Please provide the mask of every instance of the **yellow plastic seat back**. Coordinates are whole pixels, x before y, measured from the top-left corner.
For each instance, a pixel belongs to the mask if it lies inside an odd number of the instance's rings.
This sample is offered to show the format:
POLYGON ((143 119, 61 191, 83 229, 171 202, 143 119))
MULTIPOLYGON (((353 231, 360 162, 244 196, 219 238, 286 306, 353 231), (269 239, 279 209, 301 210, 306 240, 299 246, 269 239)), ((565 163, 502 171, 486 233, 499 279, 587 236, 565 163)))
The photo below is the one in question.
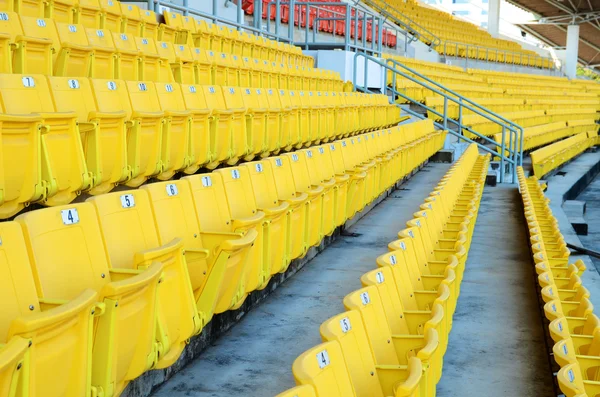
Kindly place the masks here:
POLYGON ((338 397, 356 396, 351 382, 341 348, 337 341, 321 343, 303 353, 294 361, 292 369, 296 383, 302 385, 312 385, 317 392, 317 396, 338 397))
POLYGON ((55 59, 54 70, 54 75, 59 76, 74 76, 87 77, 91 68, 93 56, 93 50, 88 41, 84 26, 64 23, 56 23, 56 28, 60 42, 61 50, 55 59))
POLYGON ((254 198, 250 176, 247 168, 243 167, 233 167, 214 171, 220 174, 224 182, 224 186, 228 201, 230 211, 233 219, 240 219, 249 218, 255 216, 257 212, 257 206, 254 198))
POLYGON ((89 393, 91 385, 88 375, 91 365, 90 349, 92 342, 90 337, 93 323, 93 309, 97 294, 91 290, 86 290, 74 300, 64 305, 59 305, 52 309, 42 311, 38 300, 23 233, 20 225, 15 222, 5 222, 0 225, 0 233, 2 240, 0 266, 0 287, 3 303, 3 314, 0 324, 0 342, 19 336, 32 341, 29 351, 30 360, 23 369, 29 376, 29 389, 32 394, 41 393, 54 396, 84 393, 89 393))
POLYGON ((208 174, 200 174, 184 178, 190 185, 196 208, 203 208, 207 210, 196 211, 198 222, 202 230, 221 232, 226 232, 233 231, 232 226, 232 219, 227 202, 227 198, 222 177, 220 173, 212 173, 208 174), (206 175, 208 179, 204 178, 206 175))
POLYGON ((279 156, 277 157, 269 157, 264 160, 270 163, 274 177, 277 194, 280 200, 285 200, 297 197, 299 193, 296 189, 294 182, 294 178, 292 170, 289 156, 279 156))
POLYGON ((160 326, 157 337, 162 346, 161 356, 157 364, 157 368, 163 368, 175 362, 185 347, 185 341, 196 333, 200 324, 190 284, 189 276, 184 258, 183 242, 178 237, 164 244, 159 244, 158 235, 147 190, 139 189, 100 195, 87 200, 95 205, 107 252, 113 268, 120 269, 143 269, 154 262, 160 262, 162 266, 162 279, 158 291, 158 319, 160 326))
POLYGON ((123 16, 121 12, 120 2, 113 0, 99 0, 100 5, 102 10, 102 28, 110 31, 114 33, 119 33, 123 32, 123 16))
POLYGON ((90 73, 90 77, 97 78, 113 78, 117 75, 116 62, 116 49, 112 34, 107 30, 91 28, 86 28, 86 34, 90 45, 94 50, 94 56, 90 73))
POLYGON ((145 271, 124 274, 112 269, 105 249, 96 211, 91 203, 81 203, 68 206, 49 208, 28 212, 16 218, 23 228, 35 279, 38 295, 43 299, 72 300, 78 297, 84 289, 88 288, 99 293, 98 301, 106 303, 105 314, 95 319, 92 384, 119 393, 128 382, 152 367, 156 357, 155 337, 156 307, 156 290, 161 270, 160 265, 153 265, 145 271))
POLYGON ((161 144, 162 148, 162 155, 163 167, 162 174, 158 177, 163 180, 172 178, 175 173, 184 169, 188 166, 190 161, 189 154, 189 143, 193 118, 192 120, 191 112, 187 111, 183 97, 181 85, 177 83, 163 83, 157 82, 155 85, 159 102, 167 120, 168 132, 166 135, 163 127, 163 135, 161 144))
POLYGON ((128 186, 137 187, 148 179, 161 173, 163 168, 162 158, 162 137, 164 126, 164 113, 161 108, 154 83, 149 81, 127 81, 126 84, 129 95, 132 112, 132 118, 136 119, 135 130, 128 134, 128 160, 132 168, 133 178, 128 182, 128 186))
POLYGON ((362 396, 368 395, 373 397, 384 396, 378 377, 374 360, 369 343, 362 321, 360 313, 355 310, 350 310, 332 317, 320 325, 320 332, 324 341, 336 341, 340 344, 343 354, 353 386, 357 395, 362 396))
POLYGON ((82 24, 86 28, 96 29, 100 29, 102 25, 102 11, 98 0, 79 0, 78 15, 78 23, 82 24))
POLYGON ((131 4, 120 3, 120 7, 121 11, 124 21, 124 33, 127 33, 133 36, 146 37, 157 38, 151 34, 147 35, 143 34, 143 27, 144 25, 142 21, 141 13, 147 10, 141 11, 138 6, 131 4))
POLYGON ((118 54, 117 62, 118 62, 116 78, 127 80, 137 80, 141 78, 141 69, 140 65, 142 57, 141 56, 133 36, 125 33, 118 33, 112 32, 113 41, 118 54))
POLYGON ((155 12, 151 10, 140 10, 140 17, 143 23, 141 37, 149 37, 154 39, 158 39, 158 32, 159 24, 157 20, 157 17, 155 12))
POLYGON ((399 360, 393 347, 387 342, 391 339, 391 333, 379 295, 377 288, 373 286, 369 286, 355 291, 347 295, 343 300, 346 310, 356 310, 360 312, 364 326, 367 332, 376 363, 390 365, 399 365, 399 360))

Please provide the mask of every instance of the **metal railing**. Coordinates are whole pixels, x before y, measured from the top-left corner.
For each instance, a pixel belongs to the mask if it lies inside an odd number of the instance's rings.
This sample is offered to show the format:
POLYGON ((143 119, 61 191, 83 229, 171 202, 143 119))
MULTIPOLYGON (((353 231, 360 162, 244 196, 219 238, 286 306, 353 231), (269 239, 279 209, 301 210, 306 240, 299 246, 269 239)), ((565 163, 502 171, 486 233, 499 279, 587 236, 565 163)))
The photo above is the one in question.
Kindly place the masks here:
MULTIPOLYGON (((505 181, 506 167, 512 178, 512 183, 516 182, 516 167, 522 165, 523 155, 523 127, 488 109, 397 61, 392 59, 384 60, 365 54, 357 53, 354 58, 354 69, 353 82, 355 88, 368 93, 373 93, 368 84, 369 70, 369 65, 382 68, 384 74, 383 85, 392 96, 394 104, 397 97, 401 97, 413 104, 439 117, 443 122, 432 121, 435 126, 446 131, 460 140, 477 144, 480 149, 500 158, 500 183, 505 181), (424 88, 429 90, 443 98, 443 114, 436 110, 408 96, 397 89, 396 83, 398 78, 403 78, 413 82, 424 88), (464 110, 468 110, 501 127, 501 142, 498 142, 462 123, 464 110), (458 120, 448 116, 448 102, 458 105, 458 120), (363 79, 361 85, 358 79, 359 58, 363 60, 363 79), (464 131, 474 135, 477 142, 464 135, 464 131), (388 70, 392 76, 391 82, 388 82, 388 70), (492 145, 491 148, 484 144, 492 145)), ((408 113, 421 119, 426 118, 412 109, 402 108, 408 113)))
MULTIPOLYGON (((221 2, 217 0, 212 0, 212 13, 208 13, 193 8, 189 6, 189 0, 182 0, 182 6, 168 1, 156 0, 147 0, 148 9, 155 11, 158 15, 161 6, 181 12, 184 15, 192 15, 206 19, 216 23, 227 25, 234 27, 238 30, 244 30, 259 35, 271 38, 280 41, 290 42, 293 37, 293 30, 286 36, 282 36, 278 34, 269 32, 264 30, 261 25, 255 26, 251 26, 244 23, 242 7, 242 1, 240 0, 235 4, 236 10, 236 21, 230 19, 218 16, 218 6, 221 2)), ((261 4, 260 0, 257 4, 261 4)))
POLYGON ((538 55, 524 54, 521 52, 506 50, 466 43, 450 41, 445 41, 443 45, 443 55, 446 57, 452 57, 456 59, 460 58, 465 59, 465 69, 468 69, 469 58, 475 61, 480 60, 490 62, 490 61, 500 63, 512 64, 516 66, 527 66, 538 67, 539 62, 539 69, 557 70, 554 61, 551 57, 543 57, 538 55), (454 55, 448 55, 448 50, 454 49, 454 55), (529 64, 531 60, 535 61, 533 66, 529 64), (513 62, 507 61, 510 55, 513 62), (545 61, 548 61, 548 66, 544 67, 545 61), (463 57, 458 54, 464 53, 463 57), (526 64, 522 63, 526 60, 526 64), (517 59, 519 63, 516 63, 517 59))
MULTIPOLYGON (((403 30, 387 23, 377 14, 347 3, 333 2, 319 2, 288 0, 271 0, 267 5, 267 9, 265 13, 267 30, 279 34, 281 27, 281 7, 286 5, 289 14, 287 20, 289 32, 289 37, 293 37, 293 31, 297 16, 298 29, 303 33, 303 40, 293 40, 294 44, 302 47, 307 50, 311 48, 337 48, 342 47, 348 51, 360 51, 380 55, 383 50, 383 30, 389 31, 396 36, 396 43, 394 47, 384 46, 389 49, 397 49, 401 41, 399 37, 404 37, 404 52, 408 52, 408 45, 415 39, 403 30), (342 41, 319 39, 319 33, 340 37, 342 41), (319 28, 324 21, 330 22, 332 27, 331 31, 320 31, 319 28), (371 40, 366 37, 370 34, 371 40)), ((254 11, 255 15, 263 16, 262 3, 257 0, 254 11)))
POLYGON ((386 3, 385 8, 371 0, 361 0, 368 6, 373 8, 387 19, 392 21, 392 22, 412 35, 416 36, 420 40, 430 45, 434 49, 441 44, 441 39, 436 35, 423 26, 413 20, 396 9, 393 9, 396 14, 388 12, 389 5, 386 3), (397 15, 401 15, 401 17, 397 15))

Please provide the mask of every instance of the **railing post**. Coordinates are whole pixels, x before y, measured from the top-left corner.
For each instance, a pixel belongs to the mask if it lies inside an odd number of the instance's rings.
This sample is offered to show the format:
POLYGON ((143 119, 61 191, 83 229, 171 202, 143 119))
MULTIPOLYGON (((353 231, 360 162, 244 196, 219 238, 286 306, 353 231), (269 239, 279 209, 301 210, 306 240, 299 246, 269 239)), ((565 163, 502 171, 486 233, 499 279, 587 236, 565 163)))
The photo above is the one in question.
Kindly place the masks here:
POLYGON ((305 7, 306 8, 305 17, 305 50, 309 49, 309 34, 310 14, 310 5, 307 4, 305 7))
POLYGON ((262 30, 262 1, 258 1, 254 3, 255 10, 254 8, 254 12, 253 19, 254 28, 261 30, 262 30))
MULTIPOLYGON (((378 32, 377 37, 378 35, 378 43, 377 47, 379 55, 379 56, 383 56, 383 25, 381 17, 377 17, 378 21, 378 32)), ((387 31, 386 29, 386 33, 387 35, 387 31)))
POLYGON ((296 0, 289 0, 289 9, 288 30, 288 34, 290 41, 292 45, 294 41, 294 37, 295 15, 295 4, 296 0))
POLYGON ((448 116, 447 111, 448 113, 448 97, 446 96, 444 96, 444 104, 443 123, 444 129, 447 129, 448 116))
POLYGON ((281 21, 281 0, 275 0, 275 8, 276 6, 275 15, 275 32, 276 36, 279 36, 279 33, 281 21))
POLYGON ((349 52, 349 42, 351 35, 351 11, 350 4, 346 3, 345 24, 345 36, 344 34, 345 50, 349 52))
MULTIPOLYGON (((216 18, 218 9, 217 4, 217 0, 213 0, 212 3, 212 8, 213 14, 216 18)), ((212 21, 215 23, 216 23, 216 20, 212 21)))
POLYGON ((462 128, 463 108, 462 101, 462 97, 459 97, 459 112, 458 123, 459 121, 458 128, 458 133, 461 135, 463 135, 462 128))
POLYGON ((501 152, 500 159, 500 183, 504 183, 504 170, 505 166, 504 162, 505 154, 505 139, 506 129, 504 125, 502 127, 501 152))

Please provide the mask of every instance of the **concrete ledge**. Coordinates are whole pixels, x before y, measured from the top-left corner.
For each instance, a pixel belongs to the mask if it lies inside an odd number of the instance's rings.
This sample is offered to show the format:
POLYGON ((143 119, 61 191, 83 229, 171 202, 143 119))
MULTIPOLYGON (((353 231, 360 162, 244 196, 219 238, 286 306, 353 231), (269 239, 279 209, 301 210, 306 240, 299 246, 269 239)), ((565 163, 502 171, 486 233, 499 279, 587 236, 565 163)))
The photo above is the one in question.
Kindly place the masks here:
POLYGON ((148 371, 138 378, 131 382, 123 392, 121 397, 145 397, 151 395, 154 391, 187 365, 200 356, 204 350, 239 322, 246 314, 259 305, 284 282, 295 274, 327 247, 333 243, 345 230, 356 223, 426 165, 427 160, 407 176, 398 182, 391 188, 385 191, 371 203, 353 217, 349 219, 341 226, 335 229, 331 236, 326 236, 321 242, 319 246, 311 247, 304 257, 293 260, 285 273, 281 273, 273 276, 265 289, 258 291, 253 291, 246 299, 244 303, 239 309, 215 315, 199 335, 192 337, 178 360, 170 367, 165 369, 148 371))
POLYGON ((454 160, 455 156, 455 152, 454 150, 446 149, 442 149, 432 156, 430 160, 431 162, 440 163, 452 163, 454 160))

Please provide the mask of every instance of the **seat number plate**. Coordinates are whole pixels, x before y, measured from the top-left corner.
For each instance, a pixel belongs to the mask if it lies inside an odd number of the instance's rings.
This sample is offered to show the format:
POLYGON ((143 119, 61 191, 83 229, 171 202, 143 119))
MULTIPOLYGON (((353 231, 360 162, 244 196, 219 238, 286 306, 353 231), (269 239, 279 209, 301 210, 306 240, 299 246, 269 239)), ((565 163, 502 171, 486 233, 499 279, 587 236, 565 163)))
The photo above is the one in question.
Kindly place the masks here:
POLYGON ((322 369, 330 365, 330 359, 327 350, 323 350, 316 355, 318 363, 320 369, 322 369))
POLYGON ((166 187, 166 191, 168 196, 174 196, 178 195, 178 190, 176 185, 174 184, 167 184, 166 187))
POLYGON ((70 225, 79 223, 79 217, 78 212, 76 208, 70 208, 72 209, 61 210, 61 217, 64 225, 70 225))
POLYGON ((120 196, 121 204, 123 208, 130 208, 135 207, 135 203, 134 196, 131 194, 125 194, 120 196))
POLYGON ((342 332, 346 333, 350 331, 351 329, 351 325, 350 321, 348 317, 346 317, 341 320, 340 319, 340 324, 342 332))
POLYGON ((368 293, 369 292, 364 292, 360 294, 360 298, 363 305, 366 305, 370 303, 370 297, 368 293))

